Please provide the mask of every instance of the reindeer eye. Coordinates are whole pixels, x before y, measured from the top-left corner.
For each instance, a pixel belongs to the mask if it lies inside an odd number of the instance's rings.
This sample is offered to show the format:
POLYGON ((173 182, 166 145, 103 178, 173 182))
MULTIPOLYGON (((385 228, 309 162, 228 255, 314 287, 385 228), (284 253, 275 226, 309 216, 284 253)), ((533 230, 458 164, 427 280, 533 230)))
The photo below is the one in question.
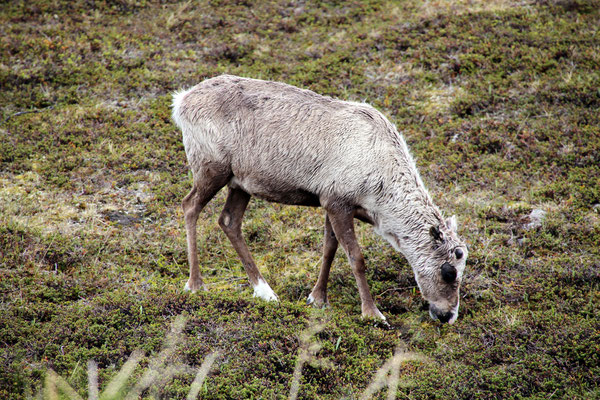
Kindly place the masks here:
POLYGON ((443 280, 447 283, 452 283, 456 280, 457 272, 456 268, 450 264, 445 262, 442 266, 441 271, 441 275, 443 280))
POLYGON ((457 260, 461 259, 463 256, 463 252, 460 248, 456 248, 454 252, 457 260))

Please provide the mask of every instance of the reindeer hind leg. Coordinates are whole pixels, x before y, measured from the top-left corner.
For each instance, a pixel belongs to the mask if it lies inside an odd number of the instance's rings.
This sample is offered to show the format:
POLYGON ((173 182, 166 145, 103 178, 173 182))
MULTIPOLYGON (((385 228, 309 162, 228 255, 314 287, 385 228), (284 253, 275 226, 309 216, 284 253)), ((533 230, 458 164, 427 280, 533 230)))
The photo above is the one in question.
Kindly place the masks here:
POLYGON ((276 295, 261 274, 256 265, 243 238, 241 229, 242 219, 248 203, 250 199, 250 195, 242 189, 230 187, 225 206, 219 218, 219 224, 229 239, 241 259, 243 266, 254 289, 254 297, 259 297, 267 301, 277 301, 278 299, 276 295))
POLYGON ((229 170, 220 165, 214 164, 206 164, 202 169, 194 174, 194 182, 192 190, 185 197, 182 202, 186 230, 187 244, 187 251, 190 274, 184 289, 194 292, 202 288, 205 288, 198 264, 197 243, 197 236, 196 227, 199 214, 206 205, 229 180, 231 174, 229 170))

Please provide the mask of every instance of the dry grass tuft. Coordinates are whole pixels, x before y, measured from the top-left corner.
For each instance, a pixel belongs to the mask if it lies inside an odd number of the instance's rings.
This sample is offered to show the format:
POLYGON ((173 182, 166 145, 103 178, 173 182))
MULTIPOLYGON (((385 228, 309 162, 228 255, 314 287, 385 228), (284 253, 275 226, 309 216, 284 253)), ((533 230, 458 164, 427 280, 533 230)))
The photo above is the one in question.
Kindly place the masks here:
MULTIPOLYGON (((92 360, 88 361, 88 395, 90 400, 115 400, 120 399, 131 400, 138 399, 145 392, 154 388, 155 393, 177 375, 188 374, 195 370, 191 366, 182 364, 175 355, 177 348, 184 339, 182 333, 188 319, 180 315, 174 320, 170 331, 165 339, 162 350, 148 361, 148 367, 141 377, 137 378, 132 387, 129 383, 140 362, 145 358, 144 352, 139 350, 134 351, 116 375, 108 383, 103 392, 99 393, 98 380, 98 365, 92 360)), ((58 399, 60 392, 71 400, 83 400, 79 395, 65 380, 51 369, 47 371, 42 397, 47 400, 58 399)), ((193 381, 187 396, 188 400, 196 399, 203 384, 212 366, 220 355, 219 351, 215 351, 206 356, 193 381)))

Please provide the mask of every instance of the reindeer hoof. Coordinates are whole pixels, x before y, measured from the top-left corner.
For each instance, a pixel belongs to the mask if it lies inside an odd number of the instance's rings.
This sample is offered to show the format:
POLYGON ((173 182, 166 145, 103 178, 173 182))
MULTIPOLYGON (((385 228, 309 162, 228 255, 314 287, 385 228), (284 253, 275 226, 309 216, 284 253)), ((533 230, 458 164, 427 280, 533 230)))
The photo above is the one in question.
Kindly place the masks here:
POLYGON ((306 301, 307 306, 308 305, 312 305, 317 308, 325 308, 329 305, 327 300, 325 296, 325 299, 319 297, 315 297, 312 292, 308 297, 306 301))
POLYGON ((374 310, 364 311, 362 313, 362 319, 369 323, 369 324, 373 323, 373 326, 376 327, 387 330, 392 329, 391 325, 387 322, 386 318, 379 310, 375 308, 374 310))
POLYGON ((391 330, 392 328, 392 326, 385 320, 377 320, 374 324, 374 326, 385 330, 391 330))
POLYGON ((376 308, 372 308, 374 309, 365 310, 363 309, 362 313, 362 317, 365 318, 372 318, 372 319, 381 321, 386 322, 386 317, 376 308))
POLYGON ((186 283, 184 287, 184 291, 188 291, 192 293, 194 293, 200 290, 206 291, 206 287, 204 286, 203 282, 190 284, 190 283, 189 279, 186 283))
POLYGON ((254 292, 253 297, 258 297, 266 301, 279 301, 278 297, 270 287, 268 283, 263 280, 259 280, 258 284, 254 288, 254 292))

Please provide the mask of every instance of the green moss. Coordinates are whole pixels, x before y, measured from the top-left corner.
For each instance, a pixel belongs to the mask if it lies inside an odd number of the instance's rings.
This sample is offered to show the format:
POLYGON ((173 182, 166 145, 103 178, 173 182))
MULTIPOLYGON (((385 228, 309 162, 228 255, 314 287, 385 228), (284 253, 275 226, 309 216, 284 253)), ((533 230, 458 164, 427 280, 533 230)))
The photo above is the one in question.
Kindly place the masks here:
MULTIPOLYGON (((597 39, 598 1, 553 1, 524 5, 507 2, 381 2, 309 2, 303 5, 280 2, 228 1, 174 4, 139 1, 63 2, 10 2, 0 6, 0 23, 4 28, 0 57, 0 364, 0 397, 10 399, 36 394, 51 367, 85 398, 87 387, 86 360, 98 362, 101 389, 113 377, 136 348, 147 353, 131 380, 138 379, 161 348, 170 324, 178 314, 189 317, 173 359, 197 368, 214 349, 223 352, 201 390, 203 398, 287 398, 304 330, 316 319, 325 326, 313 339, 322 346, 316 358, 332 362, 334 369, 310 362, 303 367, 299 398, 358 398, 401 341, 424 359, 401 364, 398 398, 598 398, 600 217, 598 107, 600 103, 597 39), (199 259, 210 292, 192 295, 181 291, 187 277, 187 259, 180 201, 192 186, 180 135, 170 118, 171 92, 222 72, 283 81, 340 98, 371 103, 385 113, 405 135, 435 201, 448 214, 456 214, 470 250, 461 301, 461 316, 454 326, 442 326, 430 320, 407 262, 364 224, 356 223, 373 295, 394 329, 385 330, 360 317, 360 302, 350 267, 340 249, 331 272, 328 309, 315 310, 303 304, 319 273, 323 211, 251 200, 242 229, 257 263, 282 300, 278 305, 254 300, 237 255, 215 223, 226 196, 222 192, 204 209, 199 222, 199 259), (548 212, 540 228, 526 229, 528 215, 537 208, 548 212)), ((195 375, 186 372, 163 384, 157 395, 183 399, 195 375)))

